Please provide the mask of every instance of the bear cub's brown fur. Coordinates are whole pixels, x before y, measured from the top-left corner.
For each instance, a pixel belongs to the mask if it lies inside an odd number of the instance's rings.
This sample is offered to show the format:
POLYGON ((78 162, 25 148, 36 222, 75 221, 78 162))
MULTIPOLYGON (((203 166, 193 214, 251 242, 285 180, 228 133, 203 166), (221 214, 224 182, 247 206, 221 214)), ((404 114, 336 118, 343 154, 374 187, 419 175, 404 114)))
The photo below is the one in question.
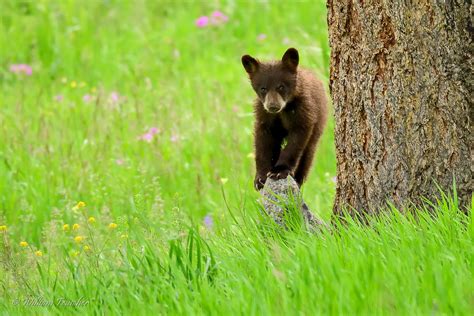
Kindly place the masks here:
POLYGON ((242 63, 249 76, 251 84, 257 95, 254 110, 256 118, 254 126, 256 170, 254 185, 258 191, 262 188, 267 178, 278 179, 286 178, 289 174, 294 177, 299 186, 303 184, 309 172, 317 143, 323 131, 327 116, 327 99, 322 82, 309 70, 298 68, 299 58, 298 50, 290 47, 285 53, 280 61, 260 62, 248 55, 242 56, 242 63), (283 143, 286 139, 286 146, 282 148, 283 143))

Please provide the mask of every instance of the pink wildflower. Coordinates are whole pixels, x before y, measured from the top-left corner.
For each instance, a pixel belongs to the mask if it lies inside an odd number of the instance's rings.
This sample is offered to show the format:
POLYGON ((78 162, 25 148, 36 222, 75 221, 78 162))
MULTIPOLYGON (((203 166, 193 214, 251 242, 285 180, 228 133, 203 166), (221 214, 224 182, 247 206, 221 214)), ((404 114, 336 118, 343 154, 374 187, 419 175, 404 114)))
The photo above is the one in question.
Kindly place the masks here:
POLYGON ((54 98, 54 100, 58 102, 62 102, 64 98, 63 95, 56 95, 54 98))
POLYGON ((10 65, 9 70, 14 73, 18 73, 20 70, 19 65, 15 64, 11 64, 13 65, 10 65))
POLYGON ((113 103, 117 103, 119 101, 120 97, 118 92, 116 91, 112 91, 110 95, 110 99, 113 103))
POLYGON ((147 130, 149 131, 137 138, 140 140, 142 140, 150 143, 153 139, 155 135, 160 133, 162 131, 158 128, 156 127, 152 127, 147 130))
POLYGON ((333 183, 337 183, 337 177, 335 176, 331 178, 331 179, 333 183))
POLYGON ((122 159, 116 159, 115 162, 117 165, 123 165, 124 164, 124 160, 122 159))
POLYGON ((145 133, 145 134, 141 136, 141 139, 147 142, 151 142, 153 139, 153 137, 154 135, 150 133, 145 133))
POLYGON ((11 64, 9 70, 12 72, 17 74, 21 74, 22 73, 28 76, 30 76, 32 73, 32 67, 26 64, 11 64))
POLYGON ((205 16, 202 16, 195 20, 195 25, 200 28, 206 27, 209 23, 209 17, 205 16))
POLYGON ((159 128, 155 127, 152 127, 150 128, 148 133, 152 135, 154 135, 160 132, 159 128))
POLYGON ((91 101, 92 100, 92 96, 88 94, 87 94, 82 97, 84 98, 82 98, 85 103, 87 103, 91 101))
POLYGON ((222 12, 217 10, 213 12, 211 16, 211 23, 214 24, 222 24, 227 22, 229 18, 222 12))
POLYGON ((170 140, 173 144, 174 143, 178 142, 180 138, 178 134, 172 134, 170 138, 170 140))
POLYGON ((262 41, 266 39, 267 37, 267 35, 262 33, 257 36, 257 40, 262 41))

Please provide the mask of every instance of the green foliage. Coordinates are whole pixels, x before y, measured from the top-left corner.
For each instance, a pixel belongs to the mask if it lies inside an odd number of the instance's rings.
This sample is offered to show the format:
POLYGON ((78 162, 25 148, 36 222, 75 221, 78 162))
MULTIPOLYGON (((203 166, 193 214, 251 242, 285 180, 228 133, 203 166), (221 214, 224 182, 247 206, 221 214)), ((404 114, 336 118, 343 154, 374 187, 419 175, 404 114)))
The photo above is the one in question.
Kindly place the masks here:
MULTIPOLYGON (((332 229, 313 234, 305 230, 294 208, 289 208, 290 229, 283 230, 260 213, 252 185, 254 167, 252 153, 252 92, 239 58, 244 52, 262 58, 279 58, 290 45, 300 49, 301 64, 312 69, 327 83, 329 58, 325 1, 226 2, 98 1, 3 1, 0 6, 0 311, 9 314, 217 314, 473 314, 473 219, 458 212, 456 198, 445 197, 434 205, 439 214, 435 217, 423 209, 402 217, 395 209, 375 219, 367 227, 347 218, 344 224, 335 221, 332 229), (218 9, 230 18, 226 23, 199 28, 194 23, 200 15, 208 15, 218 9), (9 71, 12 64, 29 64, 32 68, 32 75, 9 71), (78 306, 63 306, 74 301, 78 306)), ((304 200, 320 216, 329 220, 334 193, 335 159, 331 119, 316 154, 315 166, 304 188, 304 200)))

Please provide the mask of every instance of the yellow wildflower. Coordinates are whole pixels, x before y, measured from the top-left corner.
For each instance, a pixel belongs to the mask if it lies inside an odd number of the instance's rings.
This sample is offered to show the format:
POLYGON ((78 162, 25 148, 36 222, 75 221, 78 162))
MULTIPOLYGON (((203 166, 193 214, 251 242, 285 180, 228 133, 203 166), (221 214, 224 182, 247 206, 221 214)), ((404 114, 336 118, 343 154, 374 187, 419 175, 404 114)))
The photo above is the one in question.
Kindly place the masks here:
POLYGON ((91 248, 87 245, 86 244, 83 248, 83 250, 87 252, 91 250, 91 248))
POLYGON ((93 224, 97 221, 96 220, 95 218, 91 216, 91 217, 88 218, 88 223, 93 224))
POLYGON ((82 81, 81 81, 79 85, 79 87, 85 87, 86 85, 86 83, 82 81))
POLYGON ((19 244, 20 246, 25 248, 26 246, 27 248, 28 244, 26 241, 21 241, 19 244))
POLYGON ((64 224, 63 227, 63 231, 69 231, 70 227, 69 224, 64 224))
POLYGON ((62 83, 65 84, 67 83, 68 79, 65 77, 64 76, 61 80, 62 83))
POLYGON ((249 153, 247 156, 247 158, 254 159, 255 158, 255 154, 253 153, 249 153))
POLYGON ((79 236, 81 235, 77 236, 74 238, 74 240, 76 243, 80 243, 84 241, 83 240, 86 238, 83 236, 79 236))
POLYGON ((117 228, 118 225, 115 223, 110 223, 109 226, 110 229, 114 229, 117 228))
POLYGON ((76 81, 72 81, 70 84, 71 89, 72 88, 76 88, 77 86, 77 82, 76 81))
POLYGON ((76 223, 74 225, 73 223, 72 229, 74 230, 78 230, 80 227, 80 225, 76 223))
POLYGON ((41 251, 40 252, 39 250, 35 252, 35 255, 39 257, 41 257, 43 255, 41 251))
POLYGON ((128 235, 127 234, 123 234, 119 237, 122 239, 127 239, 128 237, 128 235))
POLYGON ((72 208, 74 210, 72 211, 77 211, 81 208, 85 207, 86 206, 85 202, 81 201, 79 202, 72 208))
POLYGON ((2 225, 1 227, 0 225, 0 231, 7 231, 7 226, 6 225, 2 225))
POLYGON ((73 258, 78 256, 79 255, 79 251, 75 251, 73 250, 71 251, 70 252, 70 256, 73 257, 73 258))
POLYGON ((220 180, 223 185, 227 183, 228 182, 228 178, 221 178, 220 180))
POLYGON ((95 93, 97 90, 97 88, 96 87, 92 87, 91 89, 91 93, 95 93))

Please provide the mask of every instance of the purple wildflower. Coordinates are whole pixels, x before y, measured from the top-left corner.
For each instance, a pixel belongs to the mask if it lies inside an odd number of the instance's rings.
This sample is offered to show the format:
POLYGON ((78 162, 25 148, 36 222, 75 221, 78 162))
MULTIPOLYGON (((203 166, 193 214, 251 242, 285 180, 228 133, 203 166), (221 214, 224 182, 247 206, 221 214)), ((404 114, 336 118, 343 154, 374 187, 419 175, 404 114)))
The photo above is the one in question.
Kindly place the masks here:
POLYGON ((257 36, 257 40, 262 41, 264 41, 267 37, 267 35, 263 33, 262 33, 257 36))
POLYGON ((204 226, 209 230, 212 230, 214 223, 212 216, 209 214, 208 214, 204 217, 203 222, 204 226))
POLYGON ((64 98, 63 95, 56 95, 55 97, 54 95, 54 100, 57 102, 62 102, 64 98))
POLYGON ((337 177, 335 176, 331 178, 331 179, 333 183, 337 183, 337 177))
POLYGON ((122 159, 116 159, 115 162, 118 166, 119 164, 119 166, 124 164, 124 160, 122 159))
POLYGON ((200 28, 206 27, 209 23, 209 17, 205 16, 202 16, 195 20, 195 25, 200 28))

